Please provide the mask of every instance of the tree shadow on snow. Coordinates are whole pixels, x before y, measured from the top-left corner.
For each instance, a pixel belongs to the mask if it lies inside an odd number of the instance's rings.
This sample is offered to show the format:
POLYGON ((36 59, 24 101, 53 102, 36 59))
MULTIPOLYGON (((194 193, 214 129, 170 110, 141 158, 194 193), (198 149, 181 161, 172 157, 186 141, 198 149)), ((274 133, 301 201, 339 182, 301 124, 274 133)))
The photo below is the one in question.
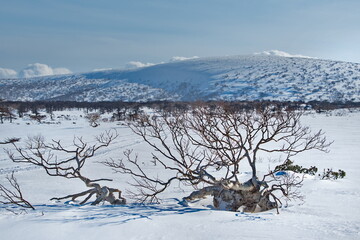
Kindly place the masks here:
POLYGON ((133 203, 117 206, 111 205, 93 206, 89 204, 83 205, 79 205, 71 202, 67 202, 64 204, 35 205, 36 210, 41 216, 34 219, 36 221, 69 223, 74 222, 89 224, 94 224, 98 226, 115 224, 123 224, 131 221, 143 219, 152 220, 153 217, 161 216, 178 215, 187 214, 210 210, 211 209, 203 208, 187 207, 175 202, 160 204, 141 204, 133 203))

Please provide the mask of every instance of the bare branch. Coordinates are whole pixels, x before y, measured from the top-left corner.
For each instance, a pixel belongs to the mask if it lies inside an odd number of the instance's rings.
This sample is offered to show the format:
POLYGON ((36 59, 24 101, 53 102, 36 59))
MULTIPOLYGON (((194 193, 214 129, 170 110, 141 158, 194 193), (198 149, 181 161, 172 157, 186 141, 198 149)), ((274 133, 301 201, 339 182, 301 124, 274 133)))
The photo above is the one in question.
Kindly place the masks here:
POLYGON ((26 200, 23 196, 20 186, 17 180, 14 175, 13 171, 11 175, 6 177, 7 180, 11 187, 12 188, 8 188, 1 184, 0 185, 0 198, 1 196, 0 202, 1 204, 10 205, 15 205, 19 206, 23 208, 28 208, 34 210, 36 209, 31 205, 31 203, 26 200))
POLYGON ((8 138, 3 141, 0 141, 0 145, 2 145, 14 143, 20 141, 20 138, 8 138))

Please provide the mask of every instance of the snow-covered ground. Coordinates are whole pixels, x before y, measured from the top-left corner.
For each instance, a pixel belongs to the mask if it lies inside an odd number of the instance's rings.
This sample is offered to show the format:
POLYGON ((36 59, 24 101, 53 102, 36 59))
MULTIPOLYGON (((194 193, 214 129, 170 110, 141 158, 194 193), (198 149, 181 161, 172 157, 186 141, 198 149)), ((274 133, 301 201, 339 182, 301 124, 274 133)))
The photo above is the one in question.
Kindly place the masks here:
MULTIPOLYGON (((323 129, 328 139, 334 141, 329 154, 313 151, 298 155, 296 163, 307 167, 315 165, 321 170, 328 167, 345 170, 347 174, 344 179, 333 181, 308 176, 301 191, 305 196, 305 202, 291 202, 277 214, 275 210, 261 213, 245 213, 220 211, 213 209, 205 204, 195 203, 188 207, 181 206, 178 200, 189 193, 186 187, 174 186, 162 195, 163 201, 161 205, 141 205, 131 202, 124 206, 114 206, 106 205, 94 206, 88 205, 80 206, 73 202, 59 201, 61 202, 49 201, 53 197, 59 197, 86 190, 84 184, 77 179, 65 179, 46 175, 42 169, 26 164, 13 164, 2 150, 0 154, 0 180, 4 185, 6 175, 14 171, 23 191, 24 196, 36 207, 35 211, 27 210, 28 214, 15 215, 5 209, 3 205, 0 209, 0 225, 1 239, 65 239, 69 238, 84 239, 225 239, 360 239, 360 179, 358 175, 360 171, 360 111, 337 110, 327 113, 318 114, 313 113, 303 116, 302 122, 315 130, 323 129)), ((120 159, 123 151, 130 148, 139 153, 141 157, 149 156, 151 150, 126 127, 116 122, 102 122, 98 128, 92 128, 84 118, 84 112, 77 110, 71 110, 62 112, 55 112, 55 116, 61 116, 51 124, 41 124, 25 119, 19 119, 12 123, 6 122, 0 125, 0 140, 10 137, 19 137, 25 140, 27 136, 41 134, 48 140, 59 139, 70 145, 74 136, 82 136, 85 141, 95 143, 94 136, 112 128, 116 129, 120 135, 108 148, 102 150, 86 164, 83 174, 90 178, 112 177, 115 181, 105 184, 125 190, 128 186, 129 176, 121 175, 104 166, 98 162, 111 158, 120 159)), ((264 155, 259 168, 265 170, 275 163, 264 155)), ((151 170, 152 166, 144 159, 144 168, 151 170)), ((0 145, 10 149, 10 145, 0 145)))

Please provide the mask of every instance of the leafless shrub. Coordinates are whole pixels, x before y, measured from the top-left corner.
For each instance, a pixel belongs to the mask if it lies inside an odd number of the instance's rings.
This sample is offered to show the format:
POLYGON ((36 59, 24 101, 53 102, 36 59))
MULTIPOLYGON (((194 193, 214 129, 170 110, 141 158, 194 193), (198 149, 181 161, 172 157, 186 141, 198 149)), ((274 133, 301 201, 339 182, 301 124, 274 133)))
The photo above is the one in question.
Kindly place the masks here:
POLYGON ((46 119, 46 115, 35 114, 33 115, 29 115, 30 119, 33 120, 38 121, 36 122, 41 123, 42 120, 46 119))
POLYGON ((55 200, 70 198, 74 200, 79 197, 87 195, 87 197, 79 204, 84 204, 94 195, 96 195, 96 200, 91 204, 97 204, 103 201, 107 201, 112 204, 125 204, 125 199, 121 197, 121 192, 120 190, 100 185, 94 182, 103 181, 113 181, 110 179, 98 179, 92 180, 82 175, 80 171, 88 159, 93 157, 98 150, 108 146, 119 134, 115 131, 108 131, 96 137, 97 143, 93 145, 88 144, 80 137, 74 139, 71 147, 64 147, 60 140, 53 140, 47 144, 42 136, 36 136, 28 138, 24 149, 14 142, 12 143, 16 151, 7 150, 7 154, 12 161, 16 163, 29 163, 43 168, 49 176, 57 176, 67 178, 77 178, 84 182, 86 186, 90 188, 89 190, 59 198, 51 198, 55 200), (114 197, 114 193, 119 193, 118 197, 114 197))
POLYGON ((99 126, 100 124, 101 115, 98 113, 90 113, 86 115, 85 118, 88 119, 90 126, 95 127, 99 126))

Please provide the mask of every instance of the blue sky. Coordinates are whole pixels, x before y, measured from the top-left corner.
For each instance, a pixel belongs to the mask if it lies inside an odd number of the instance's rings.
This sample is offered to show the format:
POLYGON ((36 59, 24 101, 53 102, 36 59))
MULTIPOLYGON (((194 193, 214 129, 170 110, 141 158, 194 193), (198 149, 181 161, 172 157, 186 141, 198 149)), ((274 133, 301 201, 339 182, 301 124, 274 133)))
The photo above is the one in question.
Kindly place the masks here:
POLYGON ((0 67, 19 70, 32 63, 43 63, 56 67, 66 67, 74 72, 89 71, 96 68, 121 68, 131 61, 136 61, 156 63, 166 61, 175 56, 217 56, 247 54, 267 50, 276 49, 295 54, 300 54, 328 59, 360 62, 360 0, 190 0, 173 1, 167 0, 134 0, 130 1, 112 0, 0 0, 0 67))

